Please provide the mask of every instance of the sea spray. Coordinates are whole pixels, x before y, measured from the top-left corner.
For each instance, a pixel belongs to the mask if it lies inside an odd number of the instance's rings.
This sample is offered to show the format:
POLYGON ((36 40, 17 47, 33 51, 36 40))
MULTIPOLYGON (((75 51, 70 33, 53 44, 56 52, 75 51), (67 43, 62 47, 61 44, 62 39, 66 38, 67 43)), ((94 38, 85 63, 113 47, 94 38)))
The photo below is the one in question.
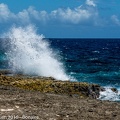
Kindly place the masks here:
POLYGON ((100 94, 99 99, 104 100, 116 101, 120 101, 120 89, 118 89, 118 92, 115 92, 111 90, 111 87, 105 87, 105 91, 101 91, 100 94))
POLYGON ((58 56, 55 51, 54 52, 52 48, 50 48, 49 42, 45 40, 43 35, 41 35, 37 34, 36 29, 34 26, 30 25, 31 26, 23 27, 12 27, 7 34, 5 34, 10 40, 9 47, 10 47, 8 52, 6 53, 8 57, 9 61, 9 64, 11 68, 14 72, 21 72, 24 74, 35 75, 42 76, 53 77, 60 80, 67 80, 69 79, 68 75, 66 75, 63 65, 63 64, 59 59, 58 61, 58 56))

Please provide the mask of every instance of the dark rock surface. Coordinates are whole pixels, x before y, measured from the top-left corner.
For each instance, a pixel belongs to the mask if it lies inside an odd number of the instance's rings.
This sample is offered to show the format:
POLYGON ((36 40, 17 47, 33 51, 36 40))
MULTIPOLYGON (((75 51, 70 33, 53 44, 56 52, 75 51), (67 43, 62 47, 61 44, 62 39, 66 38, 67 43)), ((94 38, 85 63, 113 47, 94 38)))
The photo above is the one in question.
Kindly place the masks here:
POLYGON ((115 88, 111 88, 112 91, 116 93, 118 93, 118 90, 115 88))

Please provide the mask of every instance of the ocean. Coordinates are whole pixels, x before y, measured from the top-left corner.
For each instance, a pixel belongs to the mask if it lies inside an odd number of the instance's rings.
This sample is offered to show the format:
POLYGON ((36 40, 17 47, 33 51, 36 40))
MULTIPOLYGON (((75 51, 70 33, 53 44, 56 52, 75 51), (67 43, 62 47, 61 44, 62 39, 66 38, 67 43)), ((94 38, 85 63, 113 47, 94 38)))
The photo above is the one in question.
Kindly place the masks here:
POLYGON ((50 42, 52 47, 53 48, 58 50, 61 51, 61 56, 64 58, 62 59, 66 67, 67 73, 71 75, 76 79, 79 81, 89 82, 92 83, 96 83, 101 85, 104 86, 106 85, 115 87, 119 88, 120 86, 120 40, 118 39, 49 39, 50 42))
MULTIPOLYGON (((11 37, 10 35, 10 39, 1 38, 0 41, 0 69, 11 69, 14 71, 21 72, 25 74, 45 76, 51 76, 57 79, 65 80, 70 79, 68 80, 74 81, 94 83, 98 84, 106 88, 106 91, 102 92, 101 91, 100 98, 98 99, 116 101, 120 101, 120 39, 85 39, 79 39, 69 38, 65 39, 59 38, 54 38, 46 39, 31 30, 27 33, 29 37, 22 34, 25 34, 21 32, 22 35, 18 39, 16 35, 11 37), (112 92, 111 87, 114 87, 118 89, 118 93, 116 93, 112 92), (30 33, 32 33, 32 37, 31 38, 30 33)), ((13 34, 15 29, 9 34, 13 34)), ((28 30, 23 31, 24 32, 28 30)), ((17 31, 18 33, 18 28, 17 31)))
POLYGON ((116 101, 120 101, 120 39, 97 39, 93 38, 95 39, 49 39, 49 40, 51 44, 54 49, 59 49, 60 52, 61 50, 61 55, 63 58, 64 63, 66 67, 67 73, 68 74, 74 77, 77 81, 84 82, 95 83, 105 87, 106 89, 106 91, 101 93, 100 99, 107 100, 116 101), (112 92, 110 89, 112 87, 119 89, 117 94, 112 92))

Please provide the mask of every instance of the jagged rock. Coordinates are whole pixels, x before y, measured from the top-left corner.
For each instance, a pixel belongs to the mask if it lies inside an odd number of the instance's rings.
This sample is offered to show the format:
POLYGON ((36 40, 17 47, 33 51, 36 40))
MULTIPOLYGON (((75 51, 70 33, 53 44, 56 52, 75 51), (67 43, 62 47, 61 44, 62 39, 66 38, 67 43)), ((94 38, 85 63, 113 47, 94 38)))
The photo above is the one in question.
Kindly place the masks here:
POLYGON ((100 91, 103 91, 101 92, 105 91, 105 88, 104 87, 100 87, 100 91))
POLYGON ((0 84, 5 85, 9 85, 20 88, 30 90, 41 91, 39 92, 47 93, 64 94, 66 94, 70 96, 74 96, 75 95, 80 97, 81 98, 88 98, 86 97, 94 98, 94 99, 98 98, 100 93, 101 87, 99 85, 95 84, 91 84, 84 82, 78 82, 62 81, 58 81, 54 79, 51 77, 34 77, 18 75, 12 76, 6 76, 2 75, 1 77, 0 75, 0 84))
POLYGON ((7 69, 0 69, 0 75, 3 75, 12 74, 12 71, 7 69))
POLYGON ((94 98, 95 99, 99 97, 101 88, 100 86, 96 84, 93 84, 89 86, 89 94, 88 92, 89 97, 94 98))
POLYGON ((111 88, 112 91, 116 93, 118 93, 118 90, 115 88, 111 88))

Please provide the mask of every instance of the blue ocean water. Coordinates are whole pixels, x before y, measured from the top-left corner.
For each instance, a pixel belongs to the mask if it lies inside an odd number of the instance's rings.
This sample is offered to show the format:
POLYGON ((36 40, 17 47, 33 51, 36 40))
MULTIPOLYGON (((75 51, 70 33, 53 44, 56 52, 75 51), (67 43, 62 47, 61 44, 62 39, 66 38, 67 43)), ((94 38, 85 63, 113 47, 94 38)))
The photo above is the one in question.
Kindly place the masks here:
MULTIPOLYGON (((51 48, 59 53, 61 57, 61 60, 64 64, 67 74, 73 77, 78 81, 80 81, 92 83, 96 83, 102 86, 110 87, 114 87, 118 89, 120 89, 120 39, 47 39, 47 41, 49 41, 51 48)), ((3 69, 8 69, 8 61, 5 53, 6 51, 6 47, 1 47, 4 46, 2 42, 1 41, 0 56, 0 68, 3 69)), ((109 99, 113 100, 111 99, 115 96, 113 92, 112 95, 110 92, 112 91, 108 90, 107 93, 103 93, 102 94, 101 98, 105 98, 106 99, 106 94, 110 95, 111 95, 110 98, 107 97, 109 99)), ((117 98, 113 99, 117 101, 120 100, 120 94, 117 94, 117 98)))
POLYGON ((61 56, 63 56, 63 60, 66 67, 67 73, 70 74, 79 81, 83 81, 93 83, 97 83, 103 86, 107 85, 109 86, 120 87, 120 40, 118 39, 50 39, 51 44, 53 48, 58 50, 61 51, 61 56))
POLYGON ((105 87, 106 89, 106 91, 105 92, 101 92, 100 97, 100 99, 104 100, 119 101, 120 101, 120 39, 49 39, 53 48, 55 49, 59 49, 60 52, 61 50, 61 56, 63 56, 63 60, 66 67, 67 73, 75 78, 76 80, 81 82, 82 81, 84 82, 95 83, 105 87), (118 89, 118 93, 115 93, 111 91, 110 87, 114 87, 118 89))

